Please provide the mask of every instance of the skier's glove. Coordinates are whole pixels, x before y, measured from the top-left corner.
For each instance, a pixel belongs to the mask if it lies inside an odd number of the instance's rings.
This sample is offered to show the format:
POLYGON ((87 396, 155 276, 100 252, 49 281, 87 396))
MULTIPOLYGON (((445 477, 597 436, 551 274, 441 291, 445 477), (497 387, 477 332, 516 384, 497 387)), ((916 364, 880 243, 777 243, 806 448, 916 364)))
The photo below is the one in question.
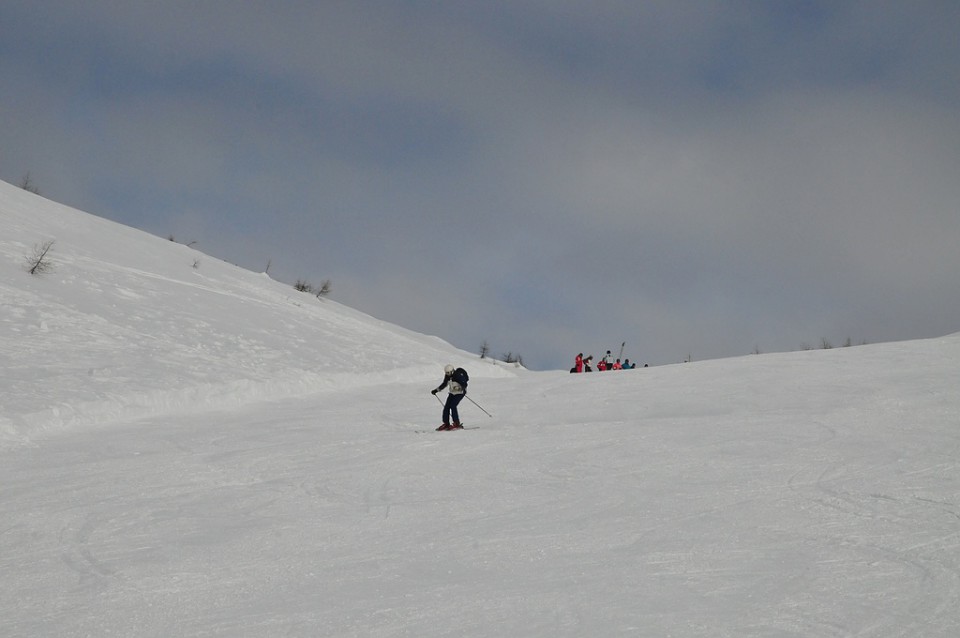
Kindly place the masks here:
POLYGON ((433 389, 431 392, 431 394, 436 395, 438 391, 437 389, 433 389))

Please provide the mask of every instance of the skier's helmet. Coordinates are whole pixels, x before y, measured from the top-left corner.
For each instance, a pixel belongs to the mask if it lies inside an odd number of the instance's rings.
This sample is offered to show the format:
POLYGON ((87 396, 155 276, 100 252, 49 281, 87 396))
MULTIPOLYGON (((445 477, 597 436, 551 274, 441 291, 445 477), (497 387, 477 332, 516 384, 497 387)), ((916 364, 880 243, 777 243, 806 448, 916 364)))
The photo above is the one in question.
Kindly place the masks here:
POLYGON ((453 365, 449 364, 447 364, 444 369, 445 373, 445 374, 449 375, 453 373, 455 369, 453 365))

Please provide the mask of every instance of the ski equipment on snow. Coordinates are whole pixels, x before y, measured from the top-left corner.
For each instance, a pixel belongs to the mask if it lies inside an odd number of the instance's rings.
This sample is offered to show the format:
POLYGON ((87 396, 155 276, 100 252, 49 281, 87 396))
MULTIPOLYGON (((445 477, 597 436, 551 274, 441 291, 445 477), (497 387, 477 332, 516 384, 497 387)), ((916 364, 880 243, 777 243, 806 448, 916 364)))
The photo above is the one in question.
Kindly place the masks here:
POLYGON ((481 428, 478 426, 464 426, 461 422, 460 427, 455 427, 451 426, 447 428, 442 427, 434 429, 420 429, 414 430, 414 433, 421 434, 426 434, 434 432, 443 431, 466 430, 477 430, 481 428))

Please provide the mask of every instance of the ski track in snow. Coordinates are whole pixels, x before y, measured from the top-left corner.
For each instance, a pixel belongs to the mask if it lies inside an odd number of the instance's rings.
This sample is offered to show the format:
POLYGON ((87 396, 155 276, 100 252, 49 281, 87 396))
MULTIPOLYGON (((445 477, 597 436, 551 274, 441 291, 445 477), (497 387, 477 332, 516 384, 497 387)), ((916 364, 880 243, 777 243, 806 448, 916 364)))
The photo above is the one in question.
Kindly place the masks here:
POLYGON ((938 451, 936 429, 916 429, 914 442, 896 435, 898 418, 878 419, 867 428, 841 404, 821 410, 815 419, 777 417, 780 396, 738 413, 734 394, 711 415, 704 404, 669 409, 673 381, 644 373, 645 377, 589 380, 546 374, 519 382, 490 380, 480 386, 504 414, 530 412, 525 420, 489 418, 477 432, 413 435, 413 425, 439 411, 427 384, 355 390, 179 419, 159 419, 64 435, 8 456, 2 519, 17 522, 1 534, 8 576, 4 617, 13 620, 11 635, 162 635, 449 635, 912 636, 951 636, 960 628, 960 604, 956 445, 938 451), (611 385, 602 414, 622 415, 623 389, 632 387, 660 417, 599 420, 577 416, 600 382, 611 385), (552 396, 555 407, 535 409, 529 397, 552 396))
POLYGON ((592 374, 526 373, 456 350, 438 339, 412 333, 168 242, 79 213, 0 183, 0 358, 0 636, 579 636, 956 638, 960 628, 960 337, 592 374), (471 370, 470 393, 493 417, 464 401, 460 410, 475 432, 436 432, 441 406, 430 394, 448 360, 471 370), (40 278, 26 276, 20 263, 32 244, 53 237, 55 272, 40 278))

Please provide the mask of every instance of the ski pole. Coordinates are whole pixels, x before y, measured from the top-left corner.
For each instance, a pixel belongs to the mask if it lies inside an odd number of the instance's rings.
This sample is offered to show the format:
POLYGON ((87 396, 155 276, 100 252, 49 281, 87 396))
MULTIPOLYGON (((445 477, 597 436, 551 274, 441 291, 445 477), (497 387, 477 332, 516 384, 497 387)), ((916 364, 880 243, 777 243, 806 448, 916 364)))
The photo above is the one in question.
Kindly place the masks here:
POLYGON ((465 395, 467 399, 482 411, 489 417, 492 418, 492 415, 488 412, 471 398, 467 395, 465 395))

